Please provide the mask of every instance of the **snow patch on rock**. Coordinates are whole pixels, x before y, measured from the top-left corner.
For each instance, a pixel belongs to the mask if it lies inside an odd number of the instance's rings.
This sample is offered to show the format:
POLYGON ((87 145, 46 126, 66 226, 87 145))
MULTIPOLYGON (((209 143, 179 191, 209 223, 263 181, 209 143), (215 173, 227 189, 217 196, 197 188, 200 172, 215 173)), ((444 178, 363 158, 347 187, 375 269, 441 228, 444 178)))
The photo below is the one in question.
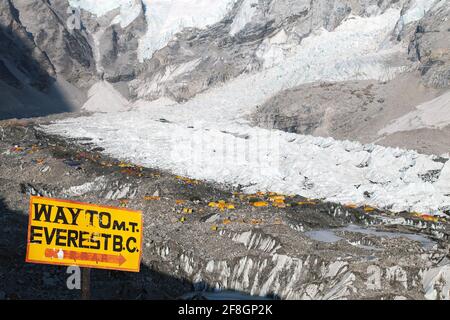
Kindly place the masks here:
POLYGON ((141 13, 143 9, 142 6, 142 2, 139 0, 129 0, 127 1, 122 3, 120 7, 120 14, 115 17, 111 23, 112 24, 120 24, 122 28, 125 28, 133 22, 141 13))
POLYGON ((186 28, 197 28, 201 29, 218 22, 230 11, 236 0, 218 0, 214 1, 208 0, 144 0, 145 9, 148 28, 147 33, 140 40, 140 45, 138 55, 140 61, 151 58, 154 52, 164 47, 179 32, 186 28))
POLYGON ((391 124, 379 131, 379 135, 387 134, 387 135, 402 131, 410 131, 424 128, 441 129, 449 125, 450 125, 450 91, 449 91, 430 101, 428 101, 416 107, 417 109, 397 119, 391 124))
POLYGON ((100 81, 91 87, 88 93, 88 101, 83 105, 83 109, 87 111, 96 112, 112 112, 125 111, 129 107, 129 103, 109 82, 105 81, 100 81))
POLYGON ((111 24, 120 24, 122 28, 126 28, 129 25, 139 16, 142 11, 142 2, 139 0, 69 0, 69 5, 75 8, 79 8, 87 11, 99 17, 103 16, 108 13, 114 10, 119 9, 119 14, 112 20, 111 24))
POLYGON ((169 41, 173 39, 176 34, 186 28, 197 28, 201 29, 218 22, 230 11, 237 0, 141 0, 99 0, 68 0, 71 6, 83 9, 90 12, 95 15, 102 16, 115 9, 120 9, 120 14, 115 17, 112 22, 114 24, 119 24, 124 28, 133 22, 139 15, 144 10, 147 23, 147 32, 140 40, 140 44, 138 52, 138 57, 141 62, 145 59, 151 58, 154 52, 162 48, 167 45, 169 41))
POLYGON ((63 190, 63 194, 70 197, 77 197, 82 196, 90 192, 102 191, 106 186, 106 177, 102 176, 95 179, 95 180, 91 182, 87 182, 81 185, 75 186, 73 186, 67 189, 63 190))
POLYGON ((100 17, 106 14, 111 11, 119 8, 123 5, 131 1, 132 0, 69 0, 70 6, 88 11, 93 14, 100 17))

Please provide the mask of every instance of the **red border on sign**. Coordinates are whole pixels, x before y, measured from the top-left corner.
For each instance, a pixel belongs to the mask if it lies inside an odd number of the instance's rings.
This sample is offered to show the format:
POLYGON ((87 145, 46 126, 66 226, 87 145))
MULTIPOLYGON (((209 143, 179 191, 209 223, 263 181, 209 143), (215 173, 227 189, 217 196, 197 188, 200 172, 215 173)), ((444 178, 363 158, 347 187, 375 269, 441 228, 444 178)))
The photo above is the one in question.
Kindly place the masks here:
POLYGON ((26 262, 29 263, 52 265, 76 266, 89 268, 102 269, 121 271, 134 272, 140 272, 140 266, 142 259, 142 245, 144 233, 143 222, 143 216, 142 211, 133 210, 129 209, 125 209, 111 206, 104 206, 77 201, 43 197, 35 196, 30 196, 29 213, 29 219, 27 237, 26 262), (30 234, 31 228, 32 208, 33 200, 35 199, 41 199, 60 202, 65 203, 81 205, 86 206, 86 205, 90 206, 94 208, 102 208, 111 209, 136 213, 140 214, 141 222, 142 232, 140 244, 139 260, 138 269, 133 269, 119 268, 100 266, 95 266, 83 264, 72 264, 64 262, 47 262, 37 261, 29 259, 30 234))

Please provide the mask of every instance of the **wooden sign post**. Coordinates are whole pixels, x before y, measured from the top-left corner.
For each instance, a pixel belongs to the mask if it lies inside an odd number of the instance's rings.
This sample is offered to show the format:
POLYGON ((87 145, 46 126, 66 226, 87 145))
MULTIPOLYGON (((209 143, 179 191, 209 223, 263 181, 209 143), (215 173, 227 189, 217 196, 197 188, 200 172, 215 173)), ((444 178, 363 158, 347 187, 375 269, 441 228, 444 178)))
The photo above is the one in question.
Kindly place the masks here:
POLYGON ((81 299, 84 300, 90 300, 91 296, 90 288, 91 282, 91 269, 89 268, 81 268, 81 299))

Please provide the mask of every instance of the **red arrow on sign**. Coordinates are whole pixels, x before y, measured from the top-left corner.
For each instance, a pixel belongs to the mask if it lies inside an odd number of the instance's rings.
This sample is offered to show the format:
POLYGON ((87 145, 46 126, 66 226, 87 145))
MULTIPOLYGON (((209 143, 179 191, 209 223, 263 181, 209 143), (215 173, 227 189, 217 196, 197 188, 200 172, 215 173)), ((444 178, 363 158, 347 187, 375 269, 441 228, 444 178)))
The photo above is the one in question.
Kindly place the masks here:
POLYGON ((112 263, 116 264, 120 266, 126 262, 126 258, 122 254, 118 255, 105 254, 84 252, 80 252, 60 249, 61 250, 47 248, 45 251, 45 257, 50 258, 66 259, 75 260, 90 261, 108 263, 112 263))

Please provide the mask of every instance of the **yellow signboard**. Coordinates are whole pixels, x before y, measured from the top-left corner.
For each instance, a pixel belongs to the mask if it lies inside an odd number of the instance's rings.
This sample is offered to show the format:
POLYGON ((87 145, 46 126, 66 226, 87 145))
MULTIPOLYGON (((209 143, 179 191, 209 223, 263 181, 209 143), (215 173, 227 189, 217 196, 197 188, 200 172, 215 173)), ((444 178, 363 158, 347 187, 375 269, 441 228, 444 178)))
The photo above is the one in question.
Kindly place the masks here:
POLYGON ((64 200, 60 200, 32 196, 30 202, 30 210, 26 261, 34 263, 64 265, 117 270, 135 272, 139 272, 142 246, 143 225, 141 212, 118 208, 100 206, 64 200))

